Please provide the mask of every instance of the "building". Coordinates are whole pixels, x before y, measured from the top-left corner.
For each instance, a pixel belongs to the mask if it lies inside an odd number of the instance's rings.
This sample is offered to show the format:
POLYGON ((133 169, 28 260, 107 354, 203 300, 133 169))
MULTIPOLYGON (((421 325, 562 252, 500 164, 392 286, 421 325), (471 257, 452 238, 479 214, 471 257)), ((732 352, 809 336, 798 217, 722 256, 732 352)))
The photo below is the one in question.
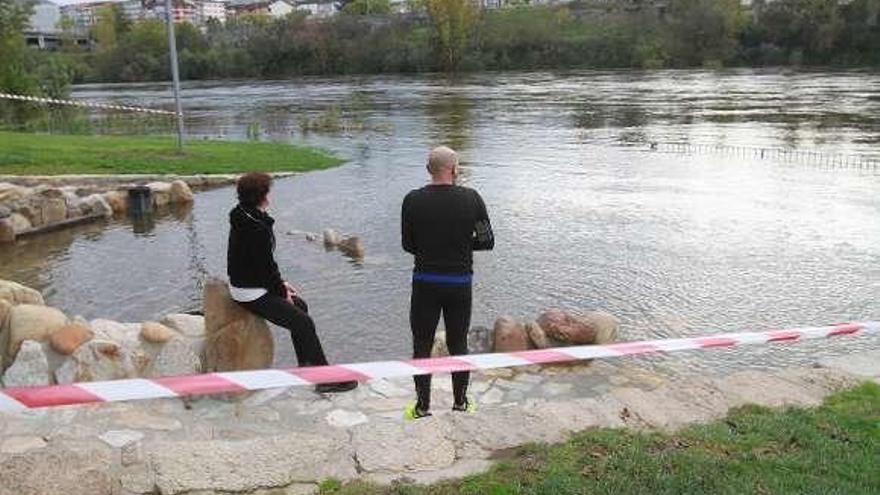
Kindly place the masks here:
MULTIPOLYGON (((193 0, 172 0, 172 18, 175 23, 180 23, 185 22, 196 25, 200 25, 200 9, 197 2, 193 0)), ((144 0, 144 9, 148 12, 148 16, 160 19, 166 19, 167 17, 165 6, 166 6, 165 0, 144 0)))
POLYGON ((59 22, 61 19, 61 9, 57 4, 44 0, 40 0, 33 4, 33 13, 29 21, 29 30, 34 32, 45 33, 54 33, 60 31, 59 22))
POLYGON ((119 3, 112 1, 98 1, 98 2, 75 4, 65 5, 60 7, 61 16, 70 19, 75 31, 80 32, 87 33, 92 26, 96 24, 99 17, 99 10, 103 7, 119 3))
POLYGON ((233 0, 228 3, 227 8, 228 14, 233 16, 249 14, 254 15, 266 15, 275 18, 281 18, 286 16, 297 9, 292 4, 284 0, 233 0))
POLYGON ((199 23, 204 24, 212 19, 223 23, 226 19, 226 12, 227 8, 225 2, 209 0, 198 2, 199 10, 199 23))
POLYGON ((119 4, 122 11, 122 15, 128 20, 132 22, 140 21, 152 17, 152 13, 146 9, 143 0, 125 0, 119 4))
POLYGON ((295 9, 308 12, 310 16, 317 17, 330 17, 338 12, 337 5, 334 0, 305 0, 296 4, 295 9))

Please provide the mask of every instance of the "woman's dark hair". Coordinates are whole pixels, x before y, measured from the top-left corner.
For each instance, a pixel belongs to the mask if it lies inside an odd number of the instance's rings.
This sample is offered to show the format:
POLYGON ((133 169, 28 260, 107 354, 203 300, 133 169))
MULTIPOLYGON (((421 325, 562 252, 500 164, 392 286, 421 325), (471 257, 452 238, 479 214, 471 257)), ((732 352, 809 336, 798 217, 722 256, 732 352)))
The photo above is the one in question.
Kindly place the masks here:
POLYGON ((243 206, 256 207, 261 204, 269 193, 272 183, 272 178, 269 174, 258 172, 253 172, 242 175, 237 182, 237 193, 239 201, 243 206))

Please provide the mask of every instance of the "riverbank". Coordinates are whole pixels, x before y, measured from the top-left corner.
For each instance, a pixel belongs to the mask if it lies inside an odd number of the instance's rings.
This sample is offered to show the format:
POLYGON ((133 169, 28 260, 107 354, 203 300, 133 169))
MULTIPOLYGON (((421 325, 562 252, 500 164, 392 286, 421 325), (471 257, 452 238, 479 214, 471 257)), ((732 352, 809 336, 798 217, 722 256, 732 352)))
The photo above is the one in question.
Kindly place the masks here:
POLYGON ((0 174, 12 175, 119 174, 232 174, 252 171, 275 172, 299 172, 329 168, 343 161, 326 152, 314 148, 273 142, 238 142, 194 139, 186 142, 184 155, 178 154, 172 137, 153 137, 30 134, 9 132, 0 132, 0 174))
MULTIPOLYGON (((0 416, 0 493, 83 494, 293 494, 331 491, 346 482, 373 483, 346 486, 341 493, 384 493, 402 490, 386 486, 393 481, 416 494, 421 490, 407 485, 457 479, 489 470, 489 474, 422 490, 431 493, 513 493, 531 487, 535 493, 579 492, 583 481, 598 489, 611 489, 628 475, 626 459, 650 461, 633 482, 671 492, 699 479, 710 488, 734 476, 723 475, 722 466, 780 468, 819 489, 839 477, 854 493, 874 482, 868 476, 878 446, 864 419, 876 418, 876 386, 836 397, 819 410, 773 412, 751 407, 734 413, 727 420, 665 436, 654 431, 676 431, 693 424, 715 421, 742 405, 815 407, 830 395, 871 380, 880 383, 880 350, 822 360, 809 367, 742 371, 714 377, 703 374, 658 374, 638 359, 618 359, 571 367, 532 368, 523 372, 500 370, 475 374, 471 391, 480 409, 471 415, 449 413, 451 394, 448 377, 435 379, 435 417, 411 423, 402 421, 401 408, 412 399, 411 380, 375 380, 346 395, 320 396, 305 387, 272 390, 227 398, 170 399, 76 407, 61 407, 0 416), (826 464, 809 464, 809 473, 799 472, 798 454, 818 444, 825 445, 826 464), (511 451, 529 442, 566 442, 558 447, 537 446, 511 451), (847 468, 827 465, 827 459, 844 460, 847 468), (674 468, 684 462, 694 477, 674 468), (660 480, 650 478, 658 473, 673 473, 660 480), (614 431, 591 428, 627 428, 614 431)), ((772 489, 775 485, 747 485, 747 473, 739 486, 772 489)))

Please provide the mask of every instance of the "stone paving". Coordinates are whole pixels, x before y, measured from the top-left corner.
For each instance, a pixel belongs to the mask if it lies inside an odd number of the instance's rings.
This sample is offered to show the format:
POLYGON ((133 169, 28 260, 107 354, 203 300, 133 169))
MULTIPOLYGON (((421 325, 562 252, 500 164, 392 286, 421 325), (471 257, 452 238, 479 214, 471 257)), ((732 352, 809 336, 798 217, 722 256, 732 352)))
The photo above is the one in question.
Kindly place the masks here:
POLYGON ((585 365, 495 371, 475 374, 471 390, 479 405, 476 414, 452 413, 450 380, 442 375, 434 380, 434 417, 411 423, 402 420, 402 409, 413 397, 410 380, 377 380, 346 394, 323 397, 306 388, 279 389, 239 396, 162 400, 47 409, 0 416, 0 495, 196 494, 213 495, 232 493, 283 495, 314 493, 319 482, 328 478, 427 483, 486 470, 493 452, 535 441, 559 441, 571 432, 594 427, 618 427, 670 429, 723 416, 731 407, 751 403, 773 406, 818 404, 828 394, 868 379, 880 382, 880 354, 880 350, 820 361, 811 367, 774 370, 746 370, 719 377, 659 374, 641 366, 638 359, 595 362, 585 365))

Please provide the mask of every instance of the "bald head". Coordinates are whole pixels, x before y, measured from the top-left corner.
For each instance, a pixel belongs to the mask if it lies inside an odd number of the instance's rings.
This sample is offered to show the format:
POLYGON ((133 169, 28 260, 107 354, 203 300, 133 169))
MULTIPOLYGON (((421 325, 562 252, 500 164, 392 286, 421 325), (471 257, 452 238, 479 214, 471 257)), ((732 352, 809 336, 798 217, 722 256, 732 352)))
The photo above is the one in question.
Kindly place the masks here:
POLYGON ((440 146, 433 149, 429 154, 427 167, 429 172, 434 178, 448 173, 453 173, 459 162, 458 156, 456 152, 450 148, 445 146, 440 146))

